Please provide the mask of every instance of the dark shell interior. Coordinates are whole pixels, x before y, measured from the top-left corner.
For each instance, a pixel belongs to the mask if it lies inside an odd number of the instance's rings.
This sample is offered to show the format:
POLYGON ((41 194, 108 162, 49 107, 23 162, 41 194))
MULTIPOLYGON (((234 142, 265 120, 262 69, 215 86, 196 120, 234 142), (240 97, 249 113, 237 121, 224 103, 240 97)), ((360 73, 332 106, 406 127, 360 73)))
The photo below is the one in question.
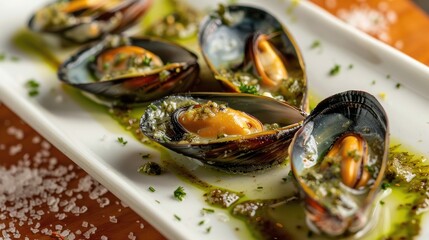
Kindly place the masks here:
MULTIPOLYGON (((303 90, 295 96, 294 103, 288 102, 301 109, 307 110, 308 106, 307 93, 307 84, 304 61, 301 53, 295 41, 292 36, 284 26, 273 16, 267 12, 261 9, 249 6, 237 5, 232 5, 225 7, 227 13, 231 16, 231 22, 226 24, 217 13, 213 13, 205 18, 200 26, 199 37, 199 43, 205 60, 214 74, 218 74, 221 69, 236 69, 245 61, 246 53, 246 43, 254 34, 264 34, 270 36, 270 41, 277 50, 280 53, 290 78, 301 79, 303 90)), ((230 83, 222 82, 229 91, 237 91, 232 88, 230 83)))
POLYGON ((160 81, 160 75, 158 74, 141 77, 137 76, 120 78, 106 81, 96 81, 88 66, 94 61, 94 57, 107 48, 106 43, 102 42, 86 48, 71 57, 60 66, 58 73, 59 79, 67 84, 93 94, 106 100, 128 103, 144 102, 156 99, 174 93, 187 91, 191 87, 198 76, 199 68, 196 55, 181 46, 165 41, 146 38, 132 38, 129 39, 131 45, 138 46, 148 50, 159 56, 164 63, 170 63, 183 62, 188 64, 179 72, 173 72, 168 79, 164 81, 160 81))
MULTIPOLYGON (((367 222, 367 218, 364 222, 356 220, 366 214, 378 191, 383 178, 386 165, 389 143, 389 136, 388 121, 383 108, 373 95, 360 91, 347 91, 332 96, 322 101, 313 111, 305 121, 301 129, 296 133, 289 152, 291 159, 292 169, 297 181, 299 187, 306 197, 307 208, 308 212, 325 222, 323 226, 336 226, 342 225, 344 228, 340 232, 360 230, 367 222), (316 195, 306 182, 302 177, 306 169, 312 168, 318 164, 323 158, 338 138, 344 135, 344 134, 356 133, 361 136, 366 140, 373 159, 378 169, 377 175, 373 177, 371 187, 357 198, 361 199, 357 203, 359 210, 353 215, 347 218, 333 214, 324 199, 316 195), (354 224, 361 224, 355 227, 354 224), (331 224, 327 223, 331 220, 331 224)), ((329 233, 330 229, 320 229, 329 233)))

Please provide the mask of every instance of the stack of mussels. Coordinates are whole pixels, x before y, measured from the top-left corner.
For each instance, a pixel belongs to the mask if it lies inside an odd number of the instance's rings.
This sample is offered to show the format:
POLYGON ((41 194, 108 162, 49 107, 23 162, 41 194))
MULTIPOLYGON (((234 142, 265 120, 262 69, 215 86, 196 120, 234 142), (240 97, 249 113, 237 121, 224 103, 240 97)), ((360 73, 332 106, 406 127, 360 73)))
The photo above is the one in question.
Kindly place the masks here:
MULTIPOLYGON (((132 24, 147 10, 151 0, 75 0, 53 3, 37 11, 28 24, 32 30, 56 34, 71 42, 83 43, 104 38, 99 42, 85 48, 64 62, 57 73, 61 81, 106 100, 128 104, 139 103, 148 104, 140 124, 142 132, 151 139, 174 151, 199 160, 205 164, 233 172, 247 172, 263 169, 281 163, 289 157, 292 170, 305 201, 308 222, 313 229, 332 236, 358 232, 364 228, 373 209, 373 203, 385 171, 389 140, 388 120, 380 103, 370 94, 360 91, 348 91, 336 94, 322 101, 308 115, 307 82, 302 55, 293 38, 282 23, 269 13, 261 9, 240 5, 222 6, 205 17, 199 28, 199 43, 205 62, 213 76, 223 86, 224 92, 188 92, 196 83, 203 84, 205 76, 199 74, 200 69, 196 55, 183 47, 165 40, 108 34, 121 32, 132 24)), ((179 16, 171 15, 167 22, 180 20, 179 16)))

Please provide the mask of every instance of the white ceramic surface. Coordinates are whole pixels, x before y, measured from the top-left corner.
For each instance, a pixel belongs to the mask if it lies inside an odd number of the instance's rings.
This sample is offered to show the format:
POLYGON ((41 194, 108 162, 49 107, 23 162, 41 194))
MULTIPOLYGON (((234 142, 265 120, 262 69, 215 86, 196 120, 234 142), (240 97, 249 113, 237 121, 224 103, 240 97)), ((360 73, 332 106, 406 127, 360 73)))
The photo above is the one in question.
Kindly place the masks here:
MULTIPOLYGON (((8 61, 0 62, 0 99, 70 158, 125 202, 170 239, 224 239, 249 238, 245 233, 238 234, 233 230, 237 227, 244 229, 243 224, 217 209, 214 215, 202 216, 200 210, 207 206, 202 196, 203 192, 171 173, 155 178, 139 174, 136 170, 141 163, 138 153, 149 152, 155 156, 159 155, 154 149, 147 149, 128 134, 109 117, 97 108, 91 109, 80 105, 64 91, 54 72, 36 57, 25 55, 14 48, 10 39, 18 29, 24 28, 31 13, 37 8, 45 4, 45 0, 32 0, 0 1, 0 52, 18 56, 22 59, 18 62, 8 61), (34 78, 41 83, 41 93, 36 98, 30 98, 23 86, 29 78, 34 78), (178 185, 184 186, 187 193, 185 201, 179 202, 171 197, 178 185), (205 227, 198 227, 196 223, 205 219, 213 229, 207 235, 205 227), (129 143, 123 147, 115 141, 119 137, 124 137, 129 143), (158 190, 153 194, 146 189, 151 185, 158 190), (173 215, 179 215, 183 220, 178 222, 173 215)), ((312 4, 301 0, 291 13, 286 12, 291 6, 289 1, 270 0, 268 1, 246 1, 251 4, 261 7, 271 12, 284 22, 296 39, 303 53, 307 68, 310 91, 320 99, 341 91, 352 89, 365 90, 377 96, 383 92, 386 97, 379 99, 389 116, 392 136, 422 155, 429 156, 429 94, 429 69, 422 64, 346 25, 312 4), (341 72, 336 76, 329 76, 328 72, 336 63, 342 66, 341 72), (311 44, 318 39, 321 43, 321 49, 310 49, 311 44), (348 64, 353 64, 353 69, 347 70, 348 64), (395 87, 397 83, 401 83, 400 90, 395 87)), ((215 183, 222 177, 221 186, 234 190, 244 190, 249 197, 258 197, 261 193, 254 191, 255 186, 264 186, 264 191, 278 191, 281 187, 277 180, 284 176, 285 169, 281 167, 255 177, 248 176, 220 174, 200 166, 193 161, 184 165, 209 183, 215 183), (243 181, 250 183, 242 186, 243 181)), ((214 1, 193 1, 189 1, 203 8, 209 5, 216 6, 214 1)), ((424 230, 420 239, 429 239, 429 230, 424 230)))

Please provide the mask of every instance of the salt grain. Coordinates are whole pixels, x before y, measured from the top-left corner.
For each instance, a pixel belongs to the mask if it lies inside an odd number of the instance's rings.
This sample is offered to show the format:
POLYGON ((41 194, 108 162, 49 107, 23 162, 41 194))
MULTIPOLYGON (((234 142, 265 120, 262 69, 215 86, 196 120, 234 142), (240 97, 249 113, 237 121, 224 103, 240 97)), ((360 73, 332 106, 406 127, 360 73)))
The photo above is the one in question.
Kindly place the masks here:
POLYGON ((67 240, 74 240, 76 237, 74 233, 70 233, 67 237, 67 240))
POLYGON ((32 138, 32 142, 33 144, 37 144, 40 143, 41 139, 39 136, 36 136, 32 138))
POLYGON ((109 221, 112 223, 117 223, 118 222, 116 216, 109 216, 109 221))
POLYGON ((83 235, 86 239, 90 239, 90 236, 95 233, 97 229, 96 227, 93 227, 91 228, 84 233, 83 235))
POLYGON ((99 198, 101 199, 97 199, 98 204, 99 202, 99 207, 101 208, 105 208, 104 207, 109 205, 110 204, 110 200, 107 198, 99 198))
POLYGON ((41 147, 44 149, 49 150, 51 146, 50 143, 44 140, 44 141, 41 142, 41 147))
POLYGON ((133 240, 137 239, 136 238, 136 237, 133 232, 130 232, 128 236, 128 239, 133 240))
POLYGON ((12 156, 16 155, 18 153, 22 150, 22 144, 16 144, 18 145, 11 146, 9 149, 9 155, 12 156))
POLYGON ((16 139, 21 140, 24 138, 24 132, 20 129, 17 128, 13 126, 9 127, 8 127, 6 131, 8 135, 11 135, 15 137, 16 139))

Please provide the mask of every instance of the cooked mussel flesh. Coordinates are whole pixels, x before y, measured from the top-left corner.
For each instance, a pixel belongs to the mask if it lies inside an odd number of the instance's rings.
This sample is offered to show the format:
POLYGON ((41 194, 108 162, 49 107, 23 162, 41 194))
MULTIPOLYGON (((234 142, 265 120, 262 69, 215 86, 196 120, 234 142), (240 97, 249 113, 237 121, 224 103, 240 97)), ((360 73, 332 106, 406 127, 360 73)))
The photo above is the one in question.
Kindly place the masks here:
POLYGON ((72 42, 79 43, 83 43, 101 38, 107 34, 121 32, 136 22, 149 6, 152 0, 71 0, 67 1, 58 1, 50 4, 38 10, 32 17, 29 22, 30 29, 39 32, 55 34, 72 42))
POLYGON ((199 28, 199 42, 204 58, 215 77, 230 91, 272 96, 306 111, 308 108, 306 75, 301 53, 292 37, 285 27, 273 16, 264 10, 242 5, 232 5, 223 7, 207 16, 199 28))
POLYGON ((236 93, 192 93, 188 94, 169 96, 150 104, 142 117, 140 125, 143 133, 148 137, 174 151, 199 160, 204 163, 228 171, 241 171, 245 172, 262 169, 284 161, 287 156, 287 148, 293 135, 300 127, 305 116, 303 112, 287 104, 267 97, 236 93))
POLYGON ((70 58, 59 68, 58 75, 60 79, 66 83, 83 90, 94 94, 103 99, 128 103, 143 102, 159 98, 168 94, 180 92, 188 90, 193 84, 197 77, 199 72, 199 68, 196 55, 178 45, 169 42, 153 39, 117 36, 111 35, 102 42, 86 48, 70 58))
POLYGON ((208 139, 216 139, 229 136, 242 136, 263 131, 264 126, 258 119, 244 112, 227 107, 225 104, 217 104, 216 102, 208 101, 209 102, 188 106, 177 110, 173 113, 172 120, 174 125, 185 133, 194 134, 201 138, 208 139))
POLYGON ((322 101, 313 111, 305 121, 302 128, 297 132, 291 145, 289 151, 293 173, 296 177, 298 186, 305 198, 306 213, 308 222, 315 231, 334 236, 358 232, 370 223, 369 215, 373 210, 375 197, 380 187, 384 175, 389 144, 389 133, 387 117, 380 103, 371 95, 365 92, 357 91, 346 91, 332 96, 322 101))

